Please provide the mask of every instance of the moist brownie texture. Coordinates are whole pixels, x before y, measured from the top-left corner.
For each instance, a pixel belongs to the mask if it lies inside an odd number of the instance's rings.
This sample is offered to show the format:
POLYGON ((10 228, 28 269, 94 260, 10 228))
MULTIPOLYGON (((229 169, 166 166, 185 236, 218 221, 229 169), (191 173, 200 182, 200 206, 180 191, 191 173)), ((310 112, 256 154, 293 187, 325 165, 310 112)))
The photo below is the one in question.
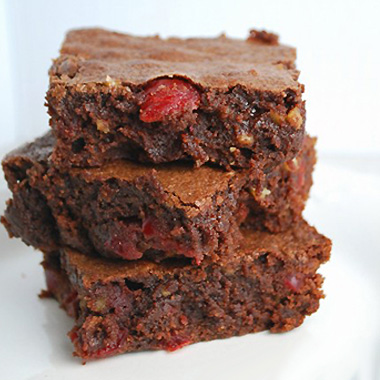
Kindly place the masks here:
POLYGON ((268 33, 253 31, 246 40, 231 39, 224 36, 206 39, 196 38, 189 39, 149 37, 138 37, 97 29, 85 29, 68 32, 60 53, 50 69, 50 85, 46 98, 52 126, 58 141, 51 159, 61 166, 99 166, 105 162, 120 158, 129 158, 156 163, 187 159, 195 162, 197 166, 209 161, 228 167, 263 167, 267 169, 293 158, 301 148, 304 132, 305 110, 302 98, 303 86, 297 81, 299 74, 295 67, 296 50, 279 44, 277 36, 268 33))
POLYGON ((56 250, 58 246, 67 246, 88 254, 95 253, 108 257, 132 260, 144 257, 157 261, 172 256, 180 255, 191 258, 199 264, 206 255, 216 260, 222 254, 235 249, 242 239, 239 229, 240 224, 251 225, 271 231, 283 231, 300 218, 312 182, 311 173, 315 160, 314 139, 307 137, 303 149, 298 157, 286 163, 267 174, 257 171, 225 171, 221 168, 204 166, 194 170, 191 164, 180 162, 152 166, 124 161, 116 161, 98 168, 86 169, 74 168, 62 171, 51 165, 50 158, 55 138, 49 134, 9 154, 3 161, 3 167, 9 187, 13 194, 2 220, 11 236, 21 237, 25 243, 48 252, 56 250))
POLYGON ((84 359, 94 359, 131 351, 164 349, 171 351, 192 343, 240 335, 269 329, 272 333, 287 331, 300 325, 306 316, 316 311, 323 296, 321 289, 322 277, 316 272, 320 265, 329 259, 331 242, 302 220, 287 232, 275 234, 250 230, 242 230, 244 237, 242 247, 216 264, 205 259, 200 266, 191 265, 184 259, 168 259, 160 264, 143 260, 119 263, 101 258, 89 257, 69 249, 61 250, 60 262, 55 254, 45 255, 44 265, 48 290, 43 295, 53 295, 76 321, 75 326, 69 334, 75 348, 74 354, 84 359))

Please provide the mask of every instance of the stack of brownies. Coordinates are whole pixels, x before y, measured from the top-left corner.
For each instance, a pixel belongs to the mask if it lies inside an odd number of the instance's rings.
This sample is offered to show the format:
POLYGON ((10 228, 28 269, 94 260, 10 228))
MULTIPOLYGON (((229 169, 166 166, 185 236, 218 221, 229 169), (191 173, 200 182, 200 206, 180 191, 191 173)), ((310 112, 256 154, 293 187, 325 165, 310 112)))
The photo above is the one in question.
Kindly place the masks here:
POLYGON ((52 131, 8 155, 3 161, 3 167, 13 198, 9 201, 2 221, 9 233, 43 252, 47 289, 42 296, 54 296, 76 323, 69 335, 75 347, 75 355, 85 359, 99 358, 124 352, 152 349, 175 350, 187 344, 266 330, 281 332, 300 326, 305 316, 317 311, 322 296, 322 277, 316 273, 320 265, 329 259, 331 242, 301 218, 312 182, 311 174, 315 163, 315 140, 305 134, 305 105, 302 99, 303 86, 297 82, 299 73, 295 68, 295 49, 279 44, 276 35, 252 30, 247 40, 234 40, 223 36, 212 39, 187 39, 131 36, 98 29, 69 31, 60 54, 51 67, 47 103, 52 131))

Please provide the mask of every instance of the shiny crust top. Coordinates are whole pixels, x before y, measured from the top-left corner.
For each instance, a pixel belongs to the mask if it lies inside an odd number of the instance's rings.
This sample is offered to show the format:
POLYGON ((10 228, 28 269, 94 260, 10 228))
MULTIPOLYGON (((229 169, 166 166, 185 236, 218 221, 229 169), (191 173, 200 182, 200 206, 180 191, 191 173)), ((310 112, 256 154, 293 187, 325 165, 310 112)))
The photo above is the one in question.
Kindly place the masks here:
POLYGON ((295 68, 296 50, 278 43, 278 37, 272 33, 252 31, 247 40, 231 39, 223 35, 216 38, 198 38, 182 39, 176 38, 162 39, 158 36, 150 37, 139 37, 98 29, 81 29, 68 32, 61 49, 61 55, 54 62, 50 70, 50 78, 51 86, 57 84, 68 86, 77 86, 80 91, 84 85, 110 85, 139 86, 159 77, 183 77, 201 88, 226 89, 239 85, 249 90, 269 91, 277 94, 290 89, 296 92, 302 92, 302 87, 297 81, 299 73, 295 68))
MULTIPOLYGON (((167 195, 167 202, 196 214, 204 207, 208 205, 217 194, 239 189, 244 181, 247 174, 235 171, 227 172, 222 169, 203 166, 195 171, 191 163, 179 162, 157 165, 136 163, 125 160, 118 160, 111 163, 106 164, 99 168, 71 168, 69 173, 83 177, 87 182, 96 181, 104 182, 110 179, 117 179, 132 182, 138 181, 144 178, 167 195)), ((23 162, 30 166, 40 165, 46 168, 50 167, 49 160, 56 140, 50 131, 43 136, 30 143, 24 145, 8 154, 2 162, 4 170, 7 174, 7 166, 19 165, 23 162)), ((217 197, 215 201, 219 204, 223 202, 223 197, 217 197)), ((11 175, 8 180, 11 181, 11 175)))

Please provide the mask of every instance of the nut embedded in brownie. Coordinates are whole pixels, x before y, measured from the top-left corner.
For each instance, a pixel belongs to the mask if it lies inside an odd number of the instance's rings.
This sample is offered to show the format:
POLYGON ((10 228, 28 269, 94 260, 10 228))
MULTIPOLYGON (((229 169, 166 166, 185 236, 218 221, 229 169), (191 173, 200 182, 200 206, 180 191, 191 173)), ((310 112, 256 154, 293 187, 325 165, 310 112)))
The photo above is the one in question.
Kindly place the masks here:
POLYGON ((305 110, 302 98, 303 86, 297 81, 299 73, 295 68, 295 49, 279 44, 276 36, 269 33, 251 31, 250 37, 246 40, 231 39, 226 37, 181 39, 177 38, 138 37, 97 29, 85 29, 68 32, 60 53, 50 69, 50 85, 46 98, 52 126, 58 141, 51 159, 60 166, 99 166, 108 161, 121 158, 157 163, 186 159, 194 162, 199 166, 208 161, 227 167, 247 168, 253 166, 268 169, 293 158, 301 148, 304 132, 305 110))
POLYGON ((205 259, 200 266, 194 266, 184 260, 172 258, 158 264, 146 261, 116 263, 102 258, 88 257, 69 249, 61 250, 61 267, 57 266, 55 257, 46 253, 44 265, 48 290, 76 320, 75 326, 69 334, 75 348, 74 354, 86 360, 101 358, 125 352, 163 349, 171 351, 192 343, 236 336, 268 329, 272 332, 288 331, 300 325, 306 316, 316 311, 323 294, 321 289, 322 277, 316 273, 320 265, 328 260, 332 243, 302 220, 287 232, 275 234, 243 229, 244 240, 242 247, 229 256, 225 256, 217 264, 205 259))
POLYGON ((153 166, 123 161, 109 163, 100 168, 59 170, 49 160, 55 141, 51 133, 9 154, 3 161, 3 168, 14 198, 8 202, 3 222, 11 235, 20 237, 28 244, 45 251, 53 251, 59 246, 68 246, 88 254, 95 253, 108 257, 134 260, 143 257, 158 261, 171 256, 183 256, 191 258, 199 264, 205 256, 211 256, 215 259, 236 247, 241 241, 239 226, 243 224, 275 231, 284 230, 300 218, 312 182, 311 175, 315 160, 314 139, 306 138, 304 147, 297 159, 287 163, 266 174, 259 171, 231 171, 205 166, 194 170, 191 164, 180 162, 153 166))

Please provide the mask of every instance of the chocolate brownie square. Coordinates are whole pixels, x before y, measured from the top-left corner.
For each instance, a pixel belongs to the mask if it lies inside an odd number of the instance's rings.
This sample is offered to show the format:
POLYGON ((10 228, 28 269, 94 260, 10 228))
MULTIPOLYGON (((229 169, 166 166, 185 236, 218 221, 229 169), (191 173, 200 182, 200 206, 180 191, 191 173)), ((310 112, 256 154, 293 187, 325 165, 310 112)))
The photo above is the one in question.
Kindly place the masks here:
POLYGON ((116 262, 101 258, 89 257, 70 249, 62 249, 59 255, 46 253, 44 265, 48 290, 42 294, 55 297, 71 316, 75 317, 75 326, 69 334, 75 348, 74 354, 86 360, 100 358, 125 352, 163 349, 171 351, 192 343, 241 335, 266 330, 273 332, 284 332, 299 326, 307 315, 315 312, 323 295, 321 288, 322 278, 317 272, 320 265, 329 259, 331 242, 302 220, 286 232, 274 234, 260 231, 243 230, 244 242, 232 255, 223 257, 217 264, 206 259, 198 266, 191 265, 186 259, 172 258, 159 263, 142 260, 131 262, 116 262))
POLYGON ((296 52, 293 48, 279 44, 277 36, 268 33, 252 31, 246 40, 232 39, 223 35, 217 38, 163 39, 156 37, 137 37, 100 29, 82 29, 69 32, 62 46, 60 55, 54 62, 50 70, 50 84, 46 99, 52 127, 58 141, 51 159, 61 166, 100 166, 107 161, 123 158, 147 162, 158 163, 187 159, 199 166, 208 161, 228 167, 248 168, 252 166, 268 169, 295 157, 301 147, 304 134, 305 110, 302 98, 303 86, 297 81, 299 73, 295 68, 296 52))
POLYGON ((124 160, 119 160, 97 168, 61 170, 52 165, 50 159, 55 140, 51 133, 9 154, 3 161, 4 173, 14 197, 8 203, 3 221, 11 236, 21 237, 26 243, 45 251, 53 251, 59 246, 67 246, 89 254, 95 253, 108 257, 132 260, 144 257, 157 261, 172 256, 182 255, 200 263, 205 256, 212 256, 215 260, 240 244, 242 237, 238 229, 241 224, 252 225, 272 231, 282 231, 300 218, 312 181, 311 174, 315 160, 314 139, 307 138, 299 156, 266 174, 259 171, 225 171, 221 168, 204 166, 194 169, 191 164, 180 162, 157 165, 132 163, 124 160))

